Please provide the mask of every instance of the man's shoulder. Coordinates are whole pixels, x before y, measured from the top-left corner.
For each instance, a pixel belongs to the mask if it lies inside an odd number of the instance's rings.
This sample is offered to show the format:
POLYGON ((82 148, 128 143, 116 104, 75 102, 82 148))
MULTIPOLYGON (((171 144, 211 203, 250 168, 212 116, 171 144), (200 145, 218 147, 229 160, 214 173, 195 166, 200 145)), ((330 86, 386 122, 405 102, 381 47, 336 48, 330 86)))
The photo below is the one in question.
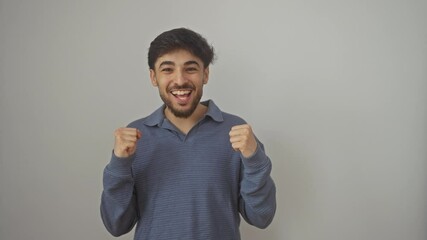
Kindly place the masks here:
POLYGON ((163 111, 163 107, 161 107, 157 109, 149 115, 138 119, 131 122, 128 126, 131 127, 138 128, 140 129, 146 127, 152 127, 161 124, 164 119, 163 111))
POLYGON ((247 123, 243 118, 235 114, 234 114, 227 112, 221 111, 222 119, 222 121, 218 123, 220 124, 228 129, 229 128, 233 127, 233 126, 245 124, 247 123))
POLYGON ((219 122, 226 123, 234 125, 245 124, 246 122, 244 119, 234 114, 224 111, 217 106, 214 102, 213 100, 209 100, 202 103, 209 107, 207 114, 209 116, 213 119, 219 122))
POLYGON ((246 122, 243 118, 237 115, 226 112, 222 112, 223 117, 225 122, 230 122, 236 124, 245 124, 246 122))
POLYGON ((143 117, 135 120, 129 123, 128 126, 128 127, 137 128, 142 128, 145 124, 146 120, 147 122, 148 115, 147 117, 143 117))

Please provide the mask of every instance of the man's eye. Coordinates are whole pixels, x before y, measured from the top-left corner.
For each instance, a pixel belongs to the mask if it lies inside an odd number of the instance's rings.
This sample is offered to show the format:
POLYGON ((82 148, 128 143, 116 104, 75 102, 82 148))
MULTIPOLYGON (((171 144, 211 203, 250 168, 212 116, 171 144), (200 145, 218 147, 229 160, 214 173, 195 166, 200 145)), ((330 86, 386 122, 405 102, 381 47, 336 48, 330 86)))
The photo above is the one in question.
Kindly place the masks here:
POLYGON ((187 70, 186 68, 187 72, 193 72, 197 71, 197 68, 187 68, 187 70))
POLYGON ((160 71, 165 72, 171 72, 174 70, 171 68, 164 68, 160 71))

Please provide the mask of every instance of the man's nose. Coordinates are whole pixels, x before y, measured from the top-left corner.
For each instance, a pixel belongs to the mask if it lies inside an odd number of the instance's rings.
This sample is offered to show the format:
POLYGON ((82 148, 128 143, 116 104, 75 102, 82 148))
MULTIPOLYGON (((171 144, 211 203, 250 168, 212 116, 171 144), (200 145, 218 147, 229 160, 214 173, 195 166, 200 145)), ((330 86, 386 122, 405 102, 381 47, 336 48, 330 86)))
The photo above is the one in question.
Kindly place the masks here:
POLYGON ((179 85, 183 85, 186 81, 186 80, 185 76, 184 71, 179 70, 175 73, 177 73, 176 76, 176 83, 179 85))

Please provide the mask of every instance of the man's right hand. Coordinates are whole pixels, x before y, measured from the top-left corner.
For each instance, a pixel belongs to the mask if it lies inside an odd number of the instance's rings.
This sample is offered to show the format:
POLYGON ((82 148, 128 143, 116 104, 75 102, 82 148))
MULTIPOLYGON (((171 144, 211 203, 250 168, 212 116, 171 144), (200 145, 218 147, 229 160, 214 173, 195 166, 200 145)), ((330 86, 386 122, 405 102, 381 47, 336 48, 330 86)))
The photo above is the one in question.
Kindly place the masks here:
POLYGON ((119 128, 114 131, 115 138, 114 153, 117 157, 121 158, 125 158, 130 156, 135 153, 137 144, 137 140, 141 138, 142 134, 138 129, 134 128, 119 128))

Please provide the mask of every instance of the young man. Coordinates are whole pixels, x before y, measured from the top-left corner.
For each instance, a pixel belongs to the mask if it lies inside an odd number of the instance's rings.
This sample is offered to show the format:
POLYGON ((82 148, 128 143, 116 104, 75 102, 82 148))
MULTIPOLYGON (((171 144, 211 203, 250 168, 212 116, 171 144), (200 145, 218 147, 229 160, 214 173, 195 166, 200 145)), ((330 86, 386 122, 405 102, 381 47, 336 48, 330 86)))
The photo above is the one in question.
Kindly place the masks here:
POLYGON ((240 239, 239 227, 240 221, 239 213, 248 223, 260 228, 266 228, 271 222, 276 210, 275 185, 270 176, 271 163, 264 151, 263 146, 254 135, 250 126, 241 118, 221 111, 212 100, 200 102, 204 86, 209 80, 209 66, 214 56, 213 49, 202 36, 188 29, 180 28, 161 33, 151 44, 148 55, 151 82, 158 90, 164 105, 147 117, 135 121, 125 128, 120 128, 115 131, 115 144, 111 160, 104 170, 104 187, 101 203, 101 215, 105 226, 112 235, 117 236, 127 233, 136 225, 135 239, 152 240, 175 239, 194 240, 233 240, 240 239))

